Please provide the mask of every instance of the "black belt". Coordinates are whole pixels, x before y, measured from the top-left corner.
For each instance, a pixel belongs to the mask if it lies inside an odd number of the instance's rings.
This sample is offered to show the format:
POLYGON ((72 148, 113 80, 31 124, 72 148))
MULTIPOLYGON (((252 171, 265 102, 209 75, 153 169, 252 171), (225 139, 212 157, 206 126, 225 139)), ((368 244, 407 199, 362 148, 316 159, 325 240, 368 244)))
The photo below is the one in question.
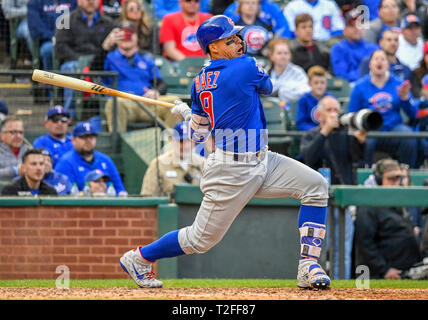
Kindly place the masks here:
MULTIPOLYGON (((234 153, 233 156, 233 160, 239 162, 239 161, 242 162, 246 161, 249 157, 249 155, 237 153, 234 153)), ((261 151, 259 150, 251 157, 255 157, 259 162, 261 158, 261 151)), ((251 160, 253 160, 252 158, 251 160)))

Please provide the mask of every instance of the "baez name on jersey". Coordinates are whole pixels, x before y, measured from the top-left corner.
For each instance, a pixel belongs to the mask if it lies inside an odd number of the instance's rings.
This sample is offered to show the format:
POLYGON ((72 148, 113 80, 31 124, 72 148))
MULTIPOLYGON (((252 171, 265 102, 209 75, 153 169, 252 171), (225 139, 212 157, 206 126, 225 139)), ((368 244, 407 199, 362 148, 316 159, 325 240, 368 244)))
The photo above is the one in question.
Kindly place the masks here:
POLYGON ((196 91, 199 93, 201 91, 214 88, 217 88, 217 84, 216 84, 220 71, 210 72, 205 73, 205 71, 195 77, 195 85, 196 91))

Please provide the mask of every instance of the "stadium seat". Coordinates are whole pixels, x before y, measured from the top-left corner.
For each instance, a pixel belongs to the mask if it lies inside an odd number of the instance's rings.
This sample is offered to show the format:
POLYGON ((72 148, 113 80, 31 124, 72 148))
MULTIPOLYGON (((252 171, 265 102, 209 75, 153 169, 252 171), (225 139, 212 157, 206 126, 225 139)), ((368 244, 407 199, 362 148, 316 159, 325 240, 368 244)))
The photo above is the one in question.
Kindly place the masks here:
POLYGON ((294 101, 296 102, 290 102, 285 110, 285 116, 286 130, 297 130, 296 125, 296 118, 298 103, 298 101, 294 101))
POLYGON ((265 115, 267 123, 267 130, 285 130, 285 121, 284 117, 285 113, 283 108, 279 107, 281 102, 279 98, 273 97, 266 97, 262 98, 262 102, 265 115))
POLYGON ((341 104, 343 111, 347 111, 348 104, 349 102, 349 98, 351 91, 351 87, 348 81, 344 79, 335 77, 331 78, 329 78, 327 84, 327 90, 331 93, 336 96, 341 104))
POLYGON ((176 75, 177 73, 175 69, 168 59, 164 57, 159 55, 158 55, 153 56, 153 57, 155 65, 157 66, 160 72, 163 77, 172 76, 176 75))
MULTIPOLYGON (((285 112, 283 108, 281 108, 281 102, 279 98, 273 97, 265 97, 261 98, 262 102, 267 124, 267 130, 285 130, 285 112)), ((270 149, 281 154, 287 154, 290 145, 292 140, 290 137, 269 137, 269 143, 270 149)))
POLYGON ((182 60, 177 63, 177 73, 182 76, 185 76, 189 78, 193 78, 197 75, 204 65, 206 65, 209 61, 209 59, 201 57, 189 57, 182 60))
POLYGON ((185 72, 178 72, 178 65, 175 65, 166 58, 157 54, 154 58, 155 65, 158 67, 163 79, 167 86, 169 94, 174 94, 178 95, 183 98, 190 96, 190 90, 193 79, 189 77, 185 76, 185 72))

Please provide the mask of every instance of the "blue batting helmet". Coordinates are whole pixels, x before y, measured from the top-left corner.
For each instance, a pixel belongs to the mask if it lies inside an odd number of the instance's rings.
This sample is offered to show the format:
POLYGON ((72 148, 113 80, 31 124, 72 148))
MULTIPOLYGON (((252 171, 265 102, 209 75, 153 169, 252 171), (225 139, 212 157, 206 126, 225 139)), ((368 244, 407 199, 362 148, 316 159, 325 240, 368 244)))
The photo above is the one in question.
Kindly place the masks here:
POLYGON ((202 50, 206 55, 207 49, 209 44, 217 40, 224 39, 233 35, 241 31, 245 27, 241 26, 235 26, 233 21, 228 17, 224 15, 216 15, 204 21, 199 27, 196 34, 197 38, 202 50))

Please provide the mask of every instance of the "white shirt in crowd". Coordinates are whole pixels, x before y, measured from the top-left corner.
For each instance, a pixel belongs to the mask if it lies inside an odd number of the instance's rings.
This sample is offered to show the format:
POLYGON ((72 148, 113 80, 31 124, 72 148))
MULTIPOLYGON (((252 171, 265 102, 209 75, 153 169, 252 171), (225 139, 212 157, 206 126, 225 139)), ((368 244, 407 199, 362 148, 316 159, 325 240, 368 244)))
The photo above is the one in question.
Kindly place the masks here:
POLYGON ((290 62, 282 74, 278 75, 272 69, 270 76, 273 86, 273 90, 272 95, 277 96, 283 101, 288 102, 293 102, 298 100, 301 96, 307 92, 311 91, 311 88, 308 83, 309 82, 308 77, 305 72, 303 68, 290 62))
POLYGON ((401 64, 402 63, 409 67, 412 71, 418 67, 420 62, 423 57, 423 47, 424 43, 422 37, 418 38, 417 45, 412 45, 404 39, 403 35, 401 33, 399 36, 399 46, 395 56, 400 60, 401 64))
POLYGON ((315 40, 324 41, 329 40, 334 32, 341 31, 344 29, 344 20, 340 10, 335 1, 325 0, 319 0, 315 3, 311 3, 306 0, 294 0, 289 2, 284 9, 284 13, 290 28, 290 30, 294 32, 295 28, 295 19, 299 14, 306 13, 311 15, 314 21, 313 32, 313 37, 315 40))

